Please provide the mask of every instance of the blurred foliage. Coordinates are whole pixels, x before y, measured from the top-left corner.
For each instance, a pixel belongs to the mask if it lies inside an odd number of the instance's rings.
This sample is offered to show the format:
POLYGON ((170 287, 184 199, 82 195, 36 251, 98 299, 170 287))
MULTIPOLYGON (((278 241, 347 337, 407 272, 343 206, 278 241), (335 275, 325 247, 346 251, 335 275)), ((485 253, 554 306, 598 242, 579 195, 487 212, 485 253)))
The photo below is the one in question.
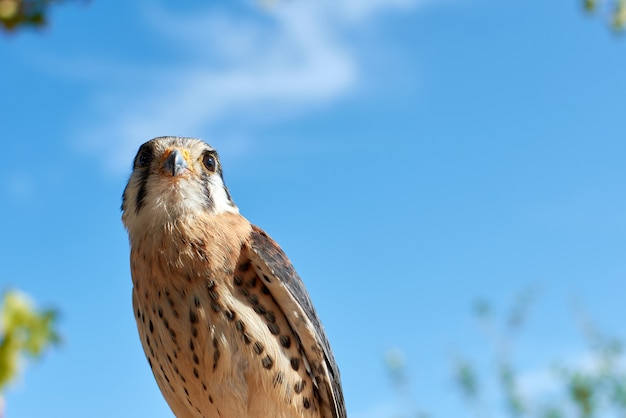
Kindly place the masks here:
POLYGON ((0 393, 4 391, 9 383, 16 379, 21 371, 22 357, 26 355, 32 358, 37 358, 41 356, 46 348, 59 342, 59 335, 56 330, 56 313, 52 310, 37 311, 27 296, 17 291, 9 291, 4 296, 0 310, 0 393))
MULTIPOLYGON (((401 409, 407 411, 414 411, 408 416, 412 418, 430 418, 430 415, 423 411, 419 411, 415 406, 410 396, 410 383, 408 373, 407 375, 406 363, 404 355, 399 349, 391 349, 386 353, 385 360, 386 367, 390 380, 395 391, 400 397, 401 409)), ((409 418, 404 415, 400 415, 391 418, 409 418)))
MULTIPOLYGON (((49 8, 53 3, 60 3, 67 0, 0 0, 0 29, 7 31, 14 31, 26 27, 42 27, 48 22, 49 8)), ((626 0, 582 0, 582 4, 585 11, 589 13, 599 13, 609 16, 610 25, 615 31, 620 31, 626 28, 626 0)), ((261 5, 268 7, 273 6, 277 0, 260 0, 261 5)))
POLYGON ((626 0, 582 0, 584 9, 589 13, 599 13, 608 16, 609 23, 611 28, 616 31, 623 31, 626 27, 626 0))
MULTIPOLYGON (((473 312, 487 336, 493 352, 495 371, 493 378, 500 390, 506 416, 516 418, 527 416, 530 407, 520 391, 517 370, 512 360, 515 336, 521 329, 527 317, 527 311, 535 295, 535 291, 527 290, 518 294, 512 306, 498 325, 495 319, 492 306, 486 300, 479 300, 473 303, 473 312)), ((454 379, 458 389, 465 399, 473 405, 481 405, 481 408, 475 408, 475 416, 492 416, 483 395, 485 373, 478 370, 476 366, 466 359, 456 360, 454 371, 454 379)))
MULTIPOLYGON (((453 363, 453 380, 455 388, 465 401, 469 411, 467 415, 479 418, 498 417, 525 418, 593 418, 626 417, 626 355, 622 341, 599 330, 580 308, 576 310, 578 322, 587 350, 574 363, 562 364, 557 362, 545 367, 545 375, 549 388, 530 388, 521 376, 514 355, 515 343, 528 317, 529 311, 537 293, 530 289, 518 294, 510 308, 503 315, 496 315, 491 304, 484 300, 477 300, 472 307, 473 315, 477 318, 486 340, 486 350, 481 351, 494 367, 477 366, 478 362, 457 355, 453 363)), ((405 362, 401 352, 394 350, 388 357, 386 363, 394 388, 402 387, 402 393, 408 394, 408 378, 405 362)), ((415 413, 413 409, 406 409, 405 417, 428 415, 415 413)), ((427 416, 436 417, 436 410, 427 416)))
MULTIPOLYGON (((491 380, 495 380, 500 396, 504 402, 504 411, 493 408, 474 414, 478 417, 495 416, 508 416, 512 418, 534 417, 539 418, 555 418, 576 417, 580 418, 609 417, 626 417, 626 358, 621 341, 602 332, 578 308, 579 324, 588 350, 579 360, 577 364, 559 365, 545 368, 551 371, 551 377, 554 390, 540 396, 524 393, 521 389, 521 380, 514 361, 513 351, 515 341, 528 315, 529 309, 535 297, 535 292, 530 289, 519 294, 512 306, 500 321, 494 314, 490 304, 484 301, 477 302, 474 306, 474 313, 483 328, 489 331, 490 351, 495 360, 495 376, 491 376, 491 380)), ((473 405, 477 404, 486 405, 488 399, 492 400, 498 398, 498 394, 486 393, 478 389, 488 386, 484 382, 490 380, 490 371, 480 370, 465 358, 455 365, 454 380, 461 394, 473 405)))
POLYGON ((26 27, 41 27, 47 23, 49 12, 48 8, 54 3, 60 3, 65 0, 0 0, 0 28, 6 31, 14 31, 26 27))
POLYGON ((400 350, 392 349, 387 352, 385 361, 391 382, 397 392, 405 393, 408 388, 409 383, 407 374, 406 373, 406 367, 404 355, 400 350))

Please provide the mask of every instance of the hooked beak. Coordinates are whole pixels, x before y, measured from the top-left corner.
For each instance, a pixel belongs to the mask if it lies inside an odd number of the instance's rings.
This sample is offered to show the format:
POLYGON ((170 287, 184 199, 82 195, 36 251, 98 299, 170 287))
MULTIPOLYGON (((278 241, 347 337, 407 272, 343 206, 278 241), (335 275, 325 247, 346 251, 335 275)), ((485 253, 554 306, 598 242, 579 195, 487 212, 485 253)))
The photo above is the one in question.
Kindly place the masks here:
POLYGON ((181 175, 185 170, 189 169, 189 165, 182 152, 177 149, 173 149, 164 162, 162 168, 166 173, 170 174, 174 177, 181 175))

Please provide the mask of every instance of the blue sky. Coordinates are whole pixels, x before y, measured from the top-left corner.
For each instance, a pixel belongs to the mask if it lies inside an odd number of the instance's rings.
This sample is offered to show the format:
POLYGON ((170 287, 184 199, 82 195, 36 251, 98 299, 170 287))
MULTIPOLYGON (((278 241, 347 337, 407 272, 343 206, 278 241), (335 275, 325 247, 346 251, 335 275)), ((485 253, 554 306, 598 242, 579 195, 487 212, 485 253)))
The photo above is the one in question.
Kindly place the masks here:
POLYGON ((120 198, 137 146, 156 135, 200 136, 221 152, 227 184, 242 213, 279 242, 303 277, 323 321, 339 362, 350 417, 364 418, 393 416, 399 401, 389 385, 383 361, 388 349, 403 351, 411 377, 411 395, 416 405, 437 417, 471 416, 451 384, 451 361, 458 352, 484 362, 484 344, 469 310, 473 300, 484 296, 502 312, 522 289, 533 285, 538 291, 526 331, 518 342, 518 361, 530 391, 543 387, 545 371, 555 360, 580 361, 586 350, 575 323, 573 301, 578 300, 602 328, 619 335, 623 331, 626 218, 624 115, 626 39, 612 35, 599 19, 582 14, 576 1, 464 0, 301 0, 266 2, 138 1, 111 0, 62 4, 52 9, 50 26, 39 32, 25 31, 0 38, 2 87, 0 114, 3 150, 0 168, 2 288, 17 287, 31 294, 40 305, 59 308, 64 344, 33 365, 7 395, 7 417, 172 417, 154 382, 137 337, 131 305, 127 238, 119 217, 120 198))

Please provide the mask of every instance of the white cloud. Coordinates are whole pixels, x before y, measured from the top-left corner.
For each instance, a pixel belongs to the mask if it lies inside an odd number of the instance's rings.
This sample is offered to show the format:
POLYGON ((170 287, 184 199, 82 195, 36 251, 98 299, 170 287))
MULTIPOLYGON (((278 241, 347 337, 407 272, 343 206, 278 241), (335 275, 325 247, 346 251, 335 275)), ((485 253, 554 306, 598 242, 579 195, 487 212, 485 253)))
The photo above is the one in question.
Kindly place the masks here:
MULTIPOLYGON (((421 0, 346 0, 339 2, 329 0, 275 2, 267 9, 253 3, 248 13, 238 13, 228 9, 214 9, 191 15, 178 15, 150 6, 143 15, 158 36, 165 38, 165 44, 187 57, 166 68, 155 68, 139 62, 125 63, 129 70, 124 80, 96 91, 90 112, 93 116, 79 128, 76 137, 83 150, 103 158, 107 167, 117 173, 127 171, 133 155, 140 143, 154 136, 167 135, 202 135, 224 153, 232 152, 226 138, 238 137, 233 146, 240 151, 250 129, 323 105, 347 93, 359 84, 359 60, 354 47, 343 35, 345 28, 361 28, 364 22, 385 10, 404 9, 417 5, 421 0), (221 138, 219 144, 207 135, 221 138)), ((120 65, 111 65, 119 75, 120 65)))

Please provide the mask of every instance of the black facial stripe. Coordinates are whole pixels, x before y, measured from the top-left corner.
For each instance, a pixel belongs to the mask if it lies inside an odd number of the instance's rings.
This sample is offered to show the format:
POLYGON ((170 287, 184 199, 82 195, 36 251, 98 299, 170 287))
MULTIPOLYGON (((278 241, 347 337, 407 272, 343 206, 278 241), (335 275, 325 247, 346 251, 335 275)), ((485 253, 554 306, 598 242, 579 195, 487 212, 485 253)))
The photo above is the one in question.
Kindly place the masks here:
MULTIPOLYGON (((228 199, 230 203, 230 204, 234 206, 234 204, 231 197, 230 193, 227 187, 224 184, 224 190, 228 199)), ((222 180, 223 182, 223 179, 222 180)))
POLYGON ((138 176, 139 176, 138 180, 139 186, 138 192, 136 198, 136 203, 135 212, 138 213, 143 206, 144 202, 147 192, 147 184, 148 178, 150 173, 148 169, 138 170, 138 176))
MULTIPOLYGON (((217 166, 216 172, 220 177, 222 181, 223 186, 230 205, 234 207, 234 203, 228 189, 225 184, 223 174, 221 163, 217 151, 213 150, 208 150, 204 153, 212 155, 215 159, 217 166)), ((209 209, 213 206, 213 200, 208 187, 210 180, 210 175, 206 172, 202 172, 202 179, 205 185, 207 185, 206 189, 205 200, 206 204, 209 209)))
MULTIPOLYGON (((154 154, 153 141, 149 141, 140 146, 135 157, 133 166, 134 170, 133 174, 138 176, 138 182, 139 186, 136 198, 135 212, 138 213, 144 205, 144 200, 147 193, 147 181, 150 172, 149 169, 150 164, 154 158, 154 154)), ((124 204, 126 197, 124 193, 123 200, 123 204, 124 204)))
POLYGON ((222 183, 224 187, 225 192, 231 206, 234 206, 234 201, 233 203, 232 198, 224 180, 222 167, 220 161, 219 163, 219 159, 217 159, 218 165, 217 172, 219 175, 222 181, 222 183))
POLYGON ((205 207, 209 210, 212 208, 213 204, 213 200, 210 191, 210 186, 209 188, 210 180, 210 176, 206 171, 202 171, 201 175, 202 181, 205 186, 205 190, 204 197, 205 207))

